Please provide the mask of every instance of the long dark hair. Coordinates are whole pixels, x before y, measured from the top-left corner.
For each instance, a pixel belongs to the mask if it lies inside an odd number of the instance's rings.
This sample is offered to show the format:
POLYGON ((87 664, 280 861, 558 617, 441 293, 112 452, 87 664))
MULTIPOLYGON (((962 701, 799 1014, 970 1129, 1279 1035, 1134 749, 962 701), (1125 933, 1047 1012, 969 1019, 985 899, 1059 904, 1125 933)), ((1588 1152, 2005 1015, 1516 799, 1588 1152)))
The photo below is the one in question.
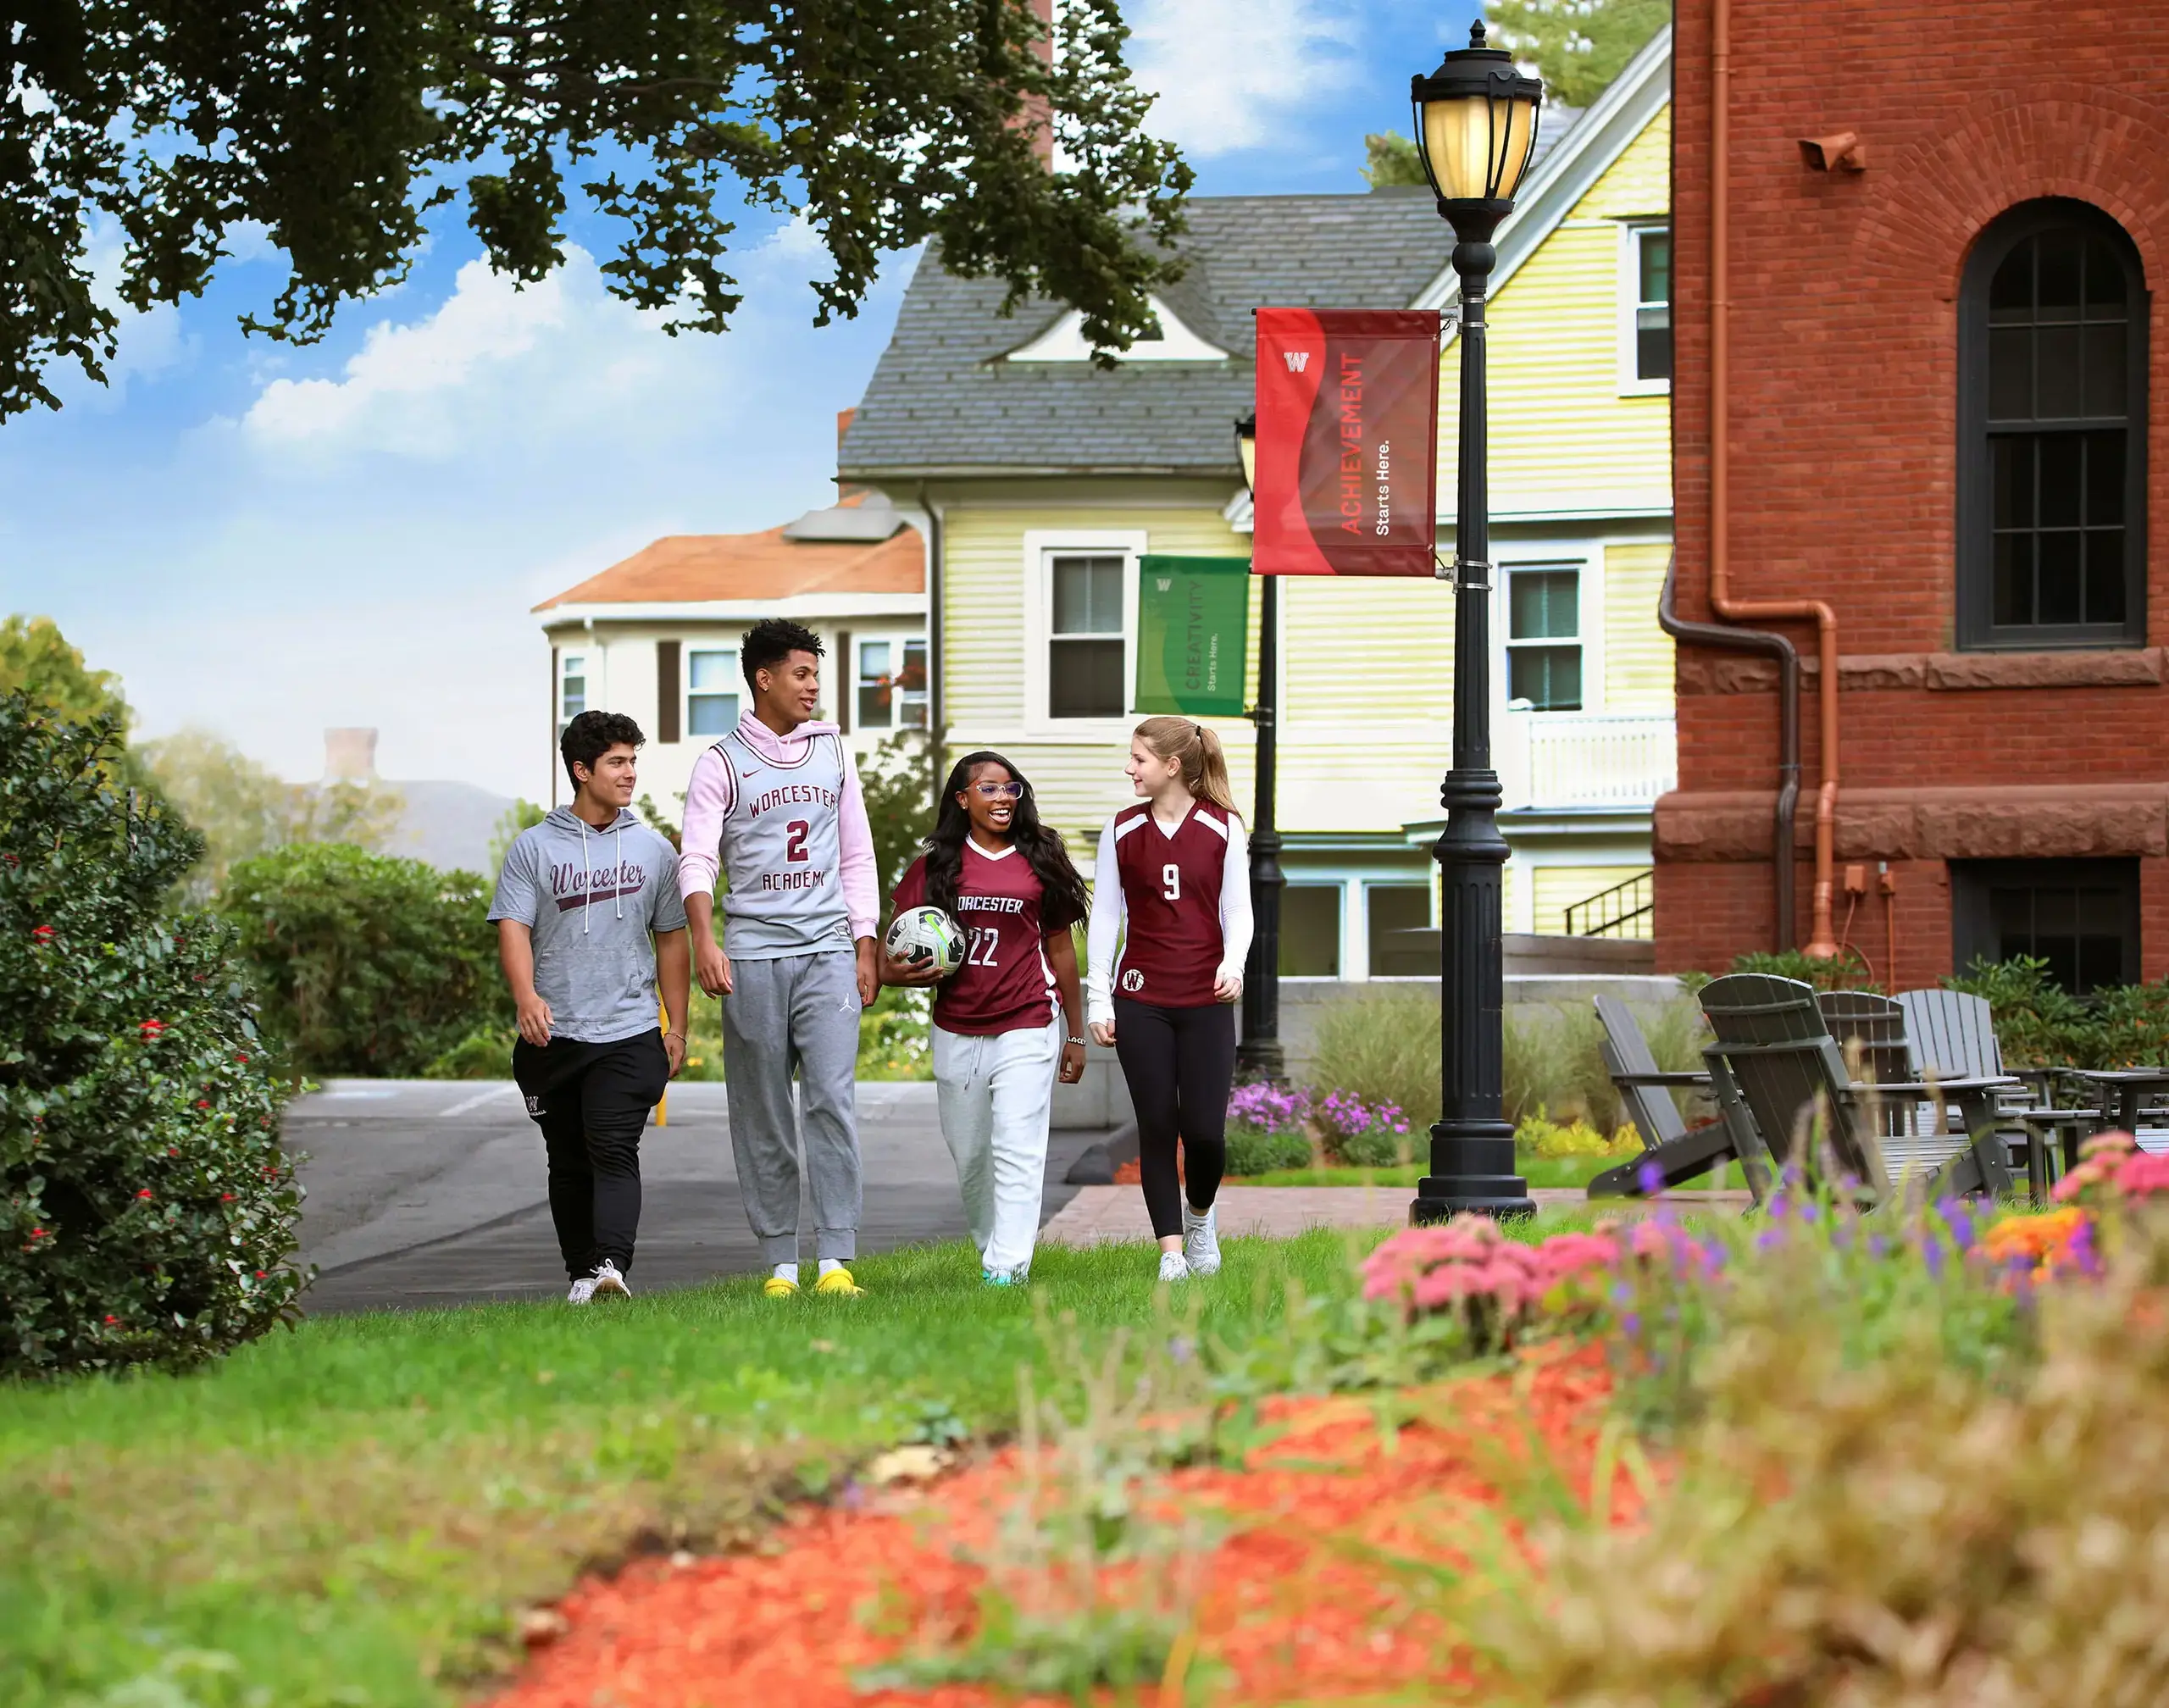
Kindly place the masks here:
POLYGON ((926 903, 954 915, 962 873, 963 846, 970 830, 968 814, 956 797, 970 786, 974 769, 983 764, 998 764, 1024 788, 1012 811, 1009 837, 1043 886, 1042 929, 1052 931, 1071 925, 1089 915, 1090 901, 1084 882, 1071 862, 1061 835, 1041 823, 1030 784, 1018 768, 1001 753, 983 750, 967 754, 956 762, 943 789, 937 821, 924 846, 926 903))

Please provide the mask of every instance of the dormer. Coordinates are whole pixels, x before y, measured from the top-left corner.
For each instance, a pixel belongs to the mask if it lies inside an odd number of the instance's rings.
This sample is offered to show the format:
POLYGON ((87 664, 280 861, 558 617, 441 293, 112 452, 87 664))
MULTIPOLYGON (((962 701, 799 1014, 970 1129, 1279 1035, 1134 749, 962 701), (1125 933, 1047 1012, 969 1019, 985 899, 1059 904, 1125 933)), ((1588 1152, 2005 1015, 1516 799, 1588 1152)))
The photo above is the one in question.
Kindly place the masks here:
MULTIPOLYGON (((1116 353, 1116 360, 1124 363, 1162 362, 1223 363, 1229 359, 1229 353, 1192 331, 1158 296, 1147 296, 1154 325, 1126 352, 1116 353)), ((1096 353, 1083 335, 1081 311, 1071 309, 1027 343, 1007 353, 1002 359, 1013 363, 1089 363, 1096 353)))

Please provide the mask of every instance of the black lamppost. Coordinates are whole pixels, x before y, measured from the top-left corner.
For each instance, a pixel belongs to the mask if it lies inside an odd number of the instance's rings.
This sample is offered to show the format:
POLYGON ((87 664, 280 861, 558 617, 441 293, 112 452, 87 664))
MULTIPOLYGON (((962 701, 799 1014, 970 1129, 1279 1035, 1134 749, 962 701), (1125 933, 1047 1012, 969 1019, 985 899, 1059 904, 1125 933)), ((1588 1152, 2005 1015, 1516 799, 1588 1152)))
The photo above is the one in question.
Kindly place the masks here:
MULTIPOLYGON (((1242 1040, 1237 1054, 1239 1069, 1245 1078, 1279 1082, 1285 1078, 1284 1056, 1279 1035, 1279 973, 1281 897, 1285 881, 1279 861, 1281 841, 1275 826, 1276 729, 1279 576, 1262 576, 1257 697, 1251 716, 1256 728, 1256 796, 1249 840, 1250 876, 1255 930, 1245 973, 1242 1040)), ((1235 423, 1237 446, 1246 487, 1255 492, 1256 419, 1254 413, 1235 423)))
POLYGON ((1411 1220, 1430 1223, 1467 1210, 1501 1216, 1533 1213, 1525 1181, 1516 1173, 1512 1126, 1502 1118, 1502 868, 1510 851, 1495 824, 1502 792, 1490 757, 1487 438, 1485 297, 1496 253, 1489 240, 1509 212, 1532 155, 1542 84, 1517 72, 1508 53, 1486 47, 1484 24, 1476 22, 1468 48, 1448 52, 1437 71, 1411 80, 1417 144, 1441 216, 1451 224, 1456 241, 1451 259, 1461 284, 1460 405, 1455 577, 1456 618, 1452 764, 1440 790, 1447 821, 1433 852, 1440 867, 1442 1118, 1431 1128, 1430 1173, 1419 1183, 1411 1220))

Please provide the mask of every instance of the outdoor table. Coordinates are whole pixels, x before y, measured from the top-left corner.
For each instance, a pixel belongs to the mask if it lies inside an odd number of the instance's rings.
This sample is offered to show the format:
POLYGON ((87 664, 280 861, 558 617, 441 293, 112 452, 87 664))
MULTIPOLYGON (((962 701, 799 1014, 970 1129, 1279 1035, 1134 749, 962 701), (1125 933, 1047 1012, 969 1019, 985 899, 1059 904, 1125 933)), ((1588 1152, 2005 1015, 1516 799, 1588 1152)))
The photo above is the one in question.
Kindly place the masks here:
POLYGON ((2103 1114, 2102 1124, 2097 1130, 2124 1130, 2136 1135, 2141 1104, 2148 1095, 2169 1093, 2169 1067, 2150 1066, 2107 1070, 2065 1069, 2067 1077, 2088 1083, 2097 1090, 2103 1114))

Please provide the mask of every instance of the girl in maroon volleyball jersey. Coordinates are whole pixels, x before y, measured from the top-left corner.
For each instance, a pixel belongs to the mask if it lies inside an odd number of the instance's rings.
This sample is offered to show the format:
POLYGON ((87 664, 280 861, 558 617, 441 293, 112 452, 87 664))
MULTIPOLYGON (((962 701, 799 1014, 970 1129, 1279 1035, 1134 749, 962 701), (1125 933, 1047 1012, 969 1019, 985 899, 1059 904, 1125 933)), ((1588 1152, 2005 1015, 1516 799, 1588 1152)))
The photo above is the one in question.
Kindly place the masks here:
MULTIPOLYGON (((934 1067, 941 1126, 957 1167, 972 1238, 982 1252, 984 1282, 1005 1286, 1026 1280, 1038 1230, 1054 1078, 1075 1084, 1084 1068, 1079 980, 1072 926, 1084 918, 1090 903, 1058 834, 1041 825, 1028 782, 997 752, 967 754, 951 772, 935 830, 895 890, 897 911, 927 904, 948 912, 965 934, 968 951, 961 965, 940 984, 932 1006, 934 1067)), ((884 956, 885 983, 929 985, 937 977, 884 956)))
POLYGON ((1160 1248, 1162 1281, 1213 1273, 1221 1267, 1213 1206, 1225 1160, 1224 1125, 1236 1051, 1234 1012, 1253 929, 1245 837, 1234 804, 1218 737, 1186 718, 1154 717, 1137 726, 1126 771, 1141 802, 1114 815, 1100 837, 1089 936, 1088 1013, 1095 1038, 1116 1048, 1137 1113, 1143 1192, 1160 1248))

